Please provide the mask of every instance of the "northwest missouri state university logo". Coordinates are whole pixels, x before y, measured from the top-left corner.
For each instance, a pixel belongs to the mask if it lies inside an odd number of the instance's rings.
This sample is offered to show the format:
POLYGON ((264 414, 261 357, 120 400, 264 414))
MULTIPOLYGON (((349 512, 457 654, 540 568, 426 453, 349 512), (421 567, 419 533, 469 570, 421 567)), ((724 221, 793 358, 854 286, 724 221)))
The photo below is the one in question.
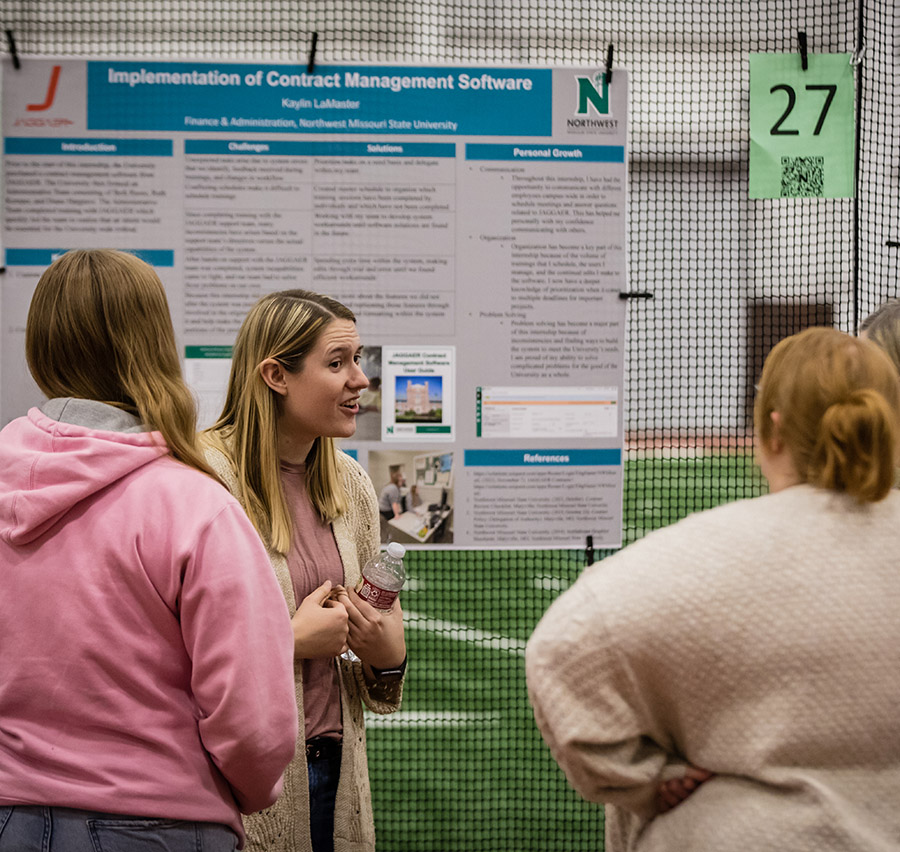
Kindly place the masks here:
POLYGON ((614 131, 618 125, 617 119, 610 117, 609 102, 609 93, 604 71, 599 71, 592 76, 575 75, 573 79, 575 84, 575 114, 566 121, 569 130, 604 132, 614 131))

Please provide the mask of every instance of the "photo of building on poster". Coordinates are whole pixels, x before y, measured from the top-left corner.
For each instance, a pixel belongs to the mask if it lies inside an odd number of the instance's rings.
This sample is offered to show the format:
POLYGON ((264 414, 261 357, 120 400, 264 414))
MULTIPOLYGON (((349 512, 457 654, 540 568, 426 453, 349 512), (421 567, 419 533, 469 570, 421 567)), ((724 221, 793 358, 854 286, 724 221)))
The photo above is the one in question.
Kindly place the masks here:
POLYGON ((382 347, 382 396, 382 441, 432 441, 445 442, 454 440, 453 396, 454 382, 454 347, 382 347))
POLYGON ((442 389, 442 378, 438 376, 423 377, 416 375, 397 375, 395 381, 394 420, 396 424, 411 424, 424 423, 441 424, 443 416, 442 389))

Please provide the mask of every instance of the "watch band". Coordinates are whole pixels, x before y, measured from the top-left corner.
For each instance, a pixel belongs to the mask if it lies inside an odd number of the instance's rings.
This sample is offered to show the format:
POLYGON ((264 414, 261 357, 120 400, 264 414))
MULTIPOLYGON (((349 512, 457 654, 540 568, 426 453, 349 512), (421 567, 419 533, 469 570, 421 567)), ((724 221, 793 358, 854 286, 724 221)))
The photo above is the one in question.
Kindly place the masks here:
POLYGON ((407 665, 407 657, 404 657, 404 659, 400 665, 395 667, 384 669, 378 669, 370 664, 371 669, 376 678, 393 679, 399 679, 404 675, 407 665))

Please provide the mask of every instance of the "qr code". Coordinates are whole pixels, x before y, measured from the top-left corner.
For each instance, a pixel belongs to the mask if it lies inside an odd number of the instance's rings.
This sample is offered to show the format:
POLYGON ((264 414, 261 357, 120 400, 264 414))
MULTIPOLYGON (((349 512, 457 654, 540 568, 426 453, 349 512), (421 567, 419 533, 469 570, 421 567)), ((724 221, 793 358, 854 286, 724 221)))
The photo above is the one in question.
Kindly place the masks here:
POLYGON ((781 157, 781 197, 791 198, 804 197, 822 197, 824 190, 824 157, 818 156, 810 157, 781 157))

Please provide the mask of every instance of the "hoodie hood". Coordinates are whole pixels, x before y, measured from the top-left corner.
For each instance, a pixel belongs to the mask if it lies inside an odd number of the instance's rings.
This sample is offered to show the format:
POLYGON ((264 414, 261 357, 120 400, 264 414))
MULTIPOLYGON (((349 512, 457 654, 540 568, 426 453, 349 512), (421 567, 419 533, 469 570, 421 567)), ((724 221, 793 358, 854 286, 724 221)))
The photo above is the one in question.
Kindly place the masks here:
POLYGON ((137 418, 117 408, 95 401, 72 399, 54 399, 11 423, 0 433, 0 538, 13 545, 24 545, 36 539, 82 502, 108 486, 166 454, 167 448, 160 433, 144 431, 137 418))

